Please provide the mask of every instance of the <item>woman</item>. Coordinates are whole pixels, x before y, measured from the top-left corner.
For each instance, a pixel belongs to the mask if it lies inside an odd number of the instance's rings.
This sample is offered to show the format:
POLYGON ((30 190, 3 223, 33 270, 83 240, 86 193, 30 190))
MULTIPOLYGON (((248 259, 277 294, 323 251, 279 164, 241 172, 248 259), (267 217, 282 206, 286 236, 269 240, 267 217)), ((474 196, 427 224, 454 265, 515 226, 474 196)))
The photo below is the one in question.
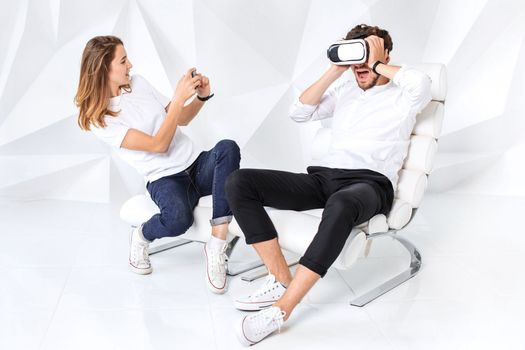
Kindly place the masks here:
POLYGON ((116 149, 118 154, 144 176, 147 181, 147 190, 161 211, 131 233, 129 263, 132 271, 139 274, 150 274, 152 269, 148 254, 148 244, 155 239, 183 234, 193 223, 193 211, 200 197, 211 194, 213 198, 213 216, 211 220, 211 238, 204 247, 207 271, 206 282, 211 291, 223 294, 227 288, 226 272, 227 266, 226 254, 228 225, 233 217, 225 197, 224 184, 226 177, 239 167, 240 157, 239 148, 233 140, 222 140, 210 151, 196 152, 191 140, 180 130, 180 126, 188 125, 198 113, 206 101, 212 97, 209 80, 206 76, 196 73, 194 68, 189 69, 178 82, 171 100, 162 95, 141 76, 130 76, 131 63, 120 39, 113 36, 99 36, 91 39, 87 44, 82 55, 79 85, 75 101, 80 110, 78 122, 82 130, 91 130, 98 137, 116 149))

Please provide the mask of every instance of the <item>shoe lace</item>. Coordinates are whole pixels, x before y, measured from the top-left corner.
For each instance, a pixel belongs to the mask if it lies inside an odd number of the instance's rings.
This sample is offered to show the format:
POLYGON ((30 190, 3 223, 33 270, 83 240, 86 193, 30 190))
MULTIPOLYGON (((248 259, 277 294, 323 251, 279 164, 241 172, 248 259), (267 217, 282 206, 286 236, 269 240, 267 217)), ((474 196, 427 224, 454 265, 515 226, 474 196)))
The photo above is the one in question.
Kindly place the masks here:
POLYGON ((253 316, 253 320, 255 327, 255 334, 260 335, 266 333, 270 330, 277 328, 278 332, 280 332, 286 313, 277 307, 272 307, 268 309, 261 311, 253 316))
POLYGON ((212 273, 217 273, 224 274, 226 269, 226 264, 228 260, 226 253, 225 253, 227 249, 227 245, 225 244, 222 248, 218 249, 211 249, 210 252, 209 257, 212 273))
POLYGON ((149 244, 147 243, 137 243, 137 249, 133 250, 133 257, 134 261, 137 261, 142 260, 149 265, 150 261, 148 251, 149 244))
POLYGON ((272 290, 276 288, 276 281, 274 276, 270 274, 263 285, 253 293, 253 297, 258 297, 262 296, 272 290))

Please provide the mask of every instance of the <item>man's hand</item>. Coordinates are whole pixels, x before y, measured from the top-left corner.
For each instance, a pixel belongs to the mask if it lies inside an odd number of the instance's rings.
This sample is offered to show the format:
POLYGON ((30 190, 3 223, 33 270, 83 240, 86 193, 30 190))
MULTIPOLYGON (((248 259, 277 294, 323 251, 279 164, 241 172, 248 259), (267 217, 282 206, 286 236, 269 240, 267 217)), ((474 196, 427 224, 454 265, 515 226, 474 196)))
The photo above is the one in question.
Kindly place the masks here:
POLYGON ((372 35, 365 38, 365 40, 369 46, 369 56, 367 64, 372 69, 374 62, 380 61, 384 63, 388 63, 388 51, 384 47, 384 39, 374 35, 372 35))
POLYGON ((331 64, 330 68, 328 70, 325 74, 329 80, 333 81, 337 80, 340 76, 350 68, 350 65, 339 65, 331 64))

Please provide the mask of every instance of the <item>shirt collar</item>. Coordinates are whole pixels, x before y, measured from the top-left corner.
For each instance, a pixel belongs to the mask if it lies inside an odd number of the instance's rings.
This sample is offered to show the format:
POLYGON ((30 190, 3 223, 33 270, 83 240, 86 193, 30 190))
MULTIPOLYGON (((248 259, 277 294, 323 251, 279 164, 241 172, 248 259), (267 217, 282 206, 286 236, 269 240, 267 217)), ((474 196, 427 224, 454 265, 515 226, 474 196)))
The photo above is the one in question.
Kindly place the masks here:
POLYGON ((385 84, 381 85, 377 85, 369 89, 365 90, 361 90, 363 95, 364 94, 369 95, 373 95, 379 93, 388 89, 392 86, 393 86, 393 84, 392 80, 389 80, 389 82, 385 84))
POLYGON ((110 100, 109 105, 110 107, 119 106, 121 102, 123 95, 130 93, 123 88, 120 88, 120 94, 117 96, 111 97, 110 100))
POLYGON ((121 100, 122 94, 114 97, 112 97, 110 98, 109 105, 111 107, 119 106, 121 100))

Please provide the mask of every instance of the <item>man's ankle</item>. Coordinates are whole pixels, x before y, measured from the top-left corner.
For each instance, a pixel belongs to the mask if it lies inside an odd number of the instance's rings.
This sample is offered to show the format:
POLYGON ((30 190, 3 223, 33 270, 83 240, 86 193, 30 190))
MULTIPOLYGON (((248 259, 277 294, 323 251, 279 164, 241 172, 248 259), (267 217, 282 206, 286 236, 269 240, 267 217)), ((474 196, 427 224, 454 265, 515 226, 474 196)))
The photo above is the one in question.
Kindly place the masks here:
POLYGON ((287 278, 283 276, 275 275, 275 277, 276 281, 280 283, 283 287, 287 288, 290 284, 291 282, 291 278, 287 278))
POLYGON ((272 305, 272 307, 278 307, 280 310, 285 312, 285 314, 283 318, 283 321, 286 321, 289 317, 289 313, 293 310, 287 310, 290 308, 288 308, 284 305, 281 304, 279 300, 272 305))

